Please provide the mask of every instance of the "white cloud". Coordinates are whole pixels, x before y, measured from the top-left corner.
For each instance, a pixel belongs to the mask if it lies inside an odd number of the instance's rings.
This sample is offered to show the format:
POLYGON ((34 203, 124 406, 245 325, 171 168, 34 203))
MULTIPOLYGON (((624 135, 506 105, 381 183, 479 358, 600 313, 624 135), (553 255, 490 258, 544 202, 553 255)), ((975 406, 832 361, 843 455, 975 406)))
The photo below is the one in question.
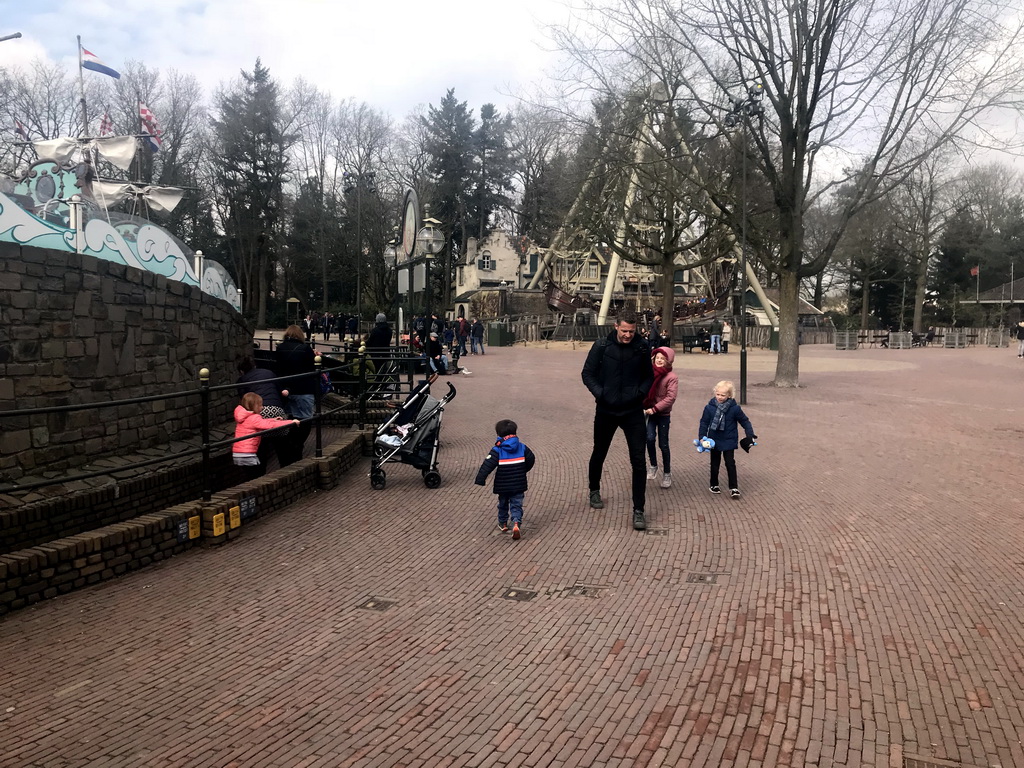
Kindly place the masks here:
POLYGON ((22 31, 23 39, 0 43, 0 66, 25 63, 40 55, 76 68, 75 34, 81 34, 84 46, 115 68, 129 58, 163 70, 173 68, 196 75, 209 93, 244 70, 250 71, 257 56, 285 86, 300 76, 331 92, 336 99, 356 98, 400 118, 419 103, 438 103, 449 87, 474 110, 489 101, 505 107, 511 101, 505 94, 540 80, 551 60, 544 47, 543 25, 561 21, 567 12, 564 6, 550 0, 521 0, 516 6, 467 0, 444 0, 426 5, 409 1, 346 3, 325 0, 167 0, 161 3, 111 2, 104 0, 56 0, 43 12, 15 0, 4 14, 5 32, 22 31), (67 30, 57 37, 54 30, 67 30))

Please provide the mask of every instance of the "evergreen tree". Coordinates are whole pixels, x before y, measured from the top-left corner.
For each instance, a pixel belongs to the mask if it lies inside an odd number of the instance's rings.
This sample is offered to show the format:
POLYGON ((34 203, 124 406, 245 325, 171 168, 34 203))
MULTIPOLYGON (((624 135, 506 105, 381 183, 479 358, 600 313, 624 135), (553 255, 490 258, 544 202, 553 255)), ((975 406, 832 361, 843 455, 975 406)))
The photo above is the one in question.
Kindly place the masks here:
POLYGON ((283 219, 283 189, 288 177, 289 164, 288 151, 295 138, 285 133, 278 85, 270 76, 269 70, 257 59, 252 73, 242 72, 242 80, 218 94, 216 101, 212 158, 221 226, 224 231, 225 243, 236 280, 249 306, 256 305, 256 323, 259 328, 265 325, 267 297, 270 279, 278 256, 283 219))
POLYGON ((482 241, 494 227, 496 213, 500 210, 508 210, 511 205, 509 194, 512 190, 512 156, 507 140, 512 121, 510 116, 501 117, 492 104, 485 104, 480 111, 480 124, 474 134, 476 184, 473 196, 471 218, 478 224, 474 234, 482 241))
POLYGON ((433 185, 430 214, 442 222, 442 229, 446 237, 446 244, 441 285, 443 296, 442 303, 446 306, 450 303, 453 265, 453 251, 464 254, 467 240, 472 233, 467 230, 473 225, 468 215, 472 204, 472 187, 477 177, 474 166, 474 143, 475 121, 466 103, 457 101, 453 89, 449 89, 438 107, 430 106, 426 117, 421 119, 426 130, 425 150, 430 158, 427 171, 433 185))

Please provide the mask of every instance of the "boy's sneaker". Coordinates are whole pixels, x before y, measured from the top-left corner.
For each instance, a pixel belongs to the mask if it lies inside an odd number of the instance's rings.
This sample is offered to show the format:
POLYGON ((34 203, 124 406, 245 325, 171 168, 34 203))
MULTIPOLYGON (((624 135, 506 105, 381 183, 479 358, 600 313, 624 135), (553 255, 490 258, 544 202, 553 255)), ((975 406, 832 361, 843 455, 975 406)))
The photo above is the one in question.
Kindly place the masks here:
POLYGON ((590 490, 589 502, 590 506, 595 509, 602 509, 604 506, 599 490, 590 490))
POLYGON ((672 483, 671 476, 670 472, 663 475, 660 486, 663 488, 670 488, 672 483))
POLYGON ((657 466, 649 465, 647 469, 647 474, 646 478, 648 481, 656 479, 658 470, 657 466))
POLYGON ((739 499, 741 496, 740 490, 737 488, 730 489, 730 494, 732 499, 739 499))
POLYGON ((709 487, 709 489, 711 493, 716 494, 721 494, 721 490, 719 486, 715 485, 709 487))
POLYGON ((501 533, 505 533, 509 532, 509 526, 507 522, 503 522, 499 521, 498 526, 501 533))
POLYGON ((642 531, 646 529, 646 523, 644 511, 639 509, 633 509, 633 527, 635 530, 642 531))
POLYGON ((518 522, 514 522, 512 526, 512 540, 519 540, 521 537, 520 526, 518 522))

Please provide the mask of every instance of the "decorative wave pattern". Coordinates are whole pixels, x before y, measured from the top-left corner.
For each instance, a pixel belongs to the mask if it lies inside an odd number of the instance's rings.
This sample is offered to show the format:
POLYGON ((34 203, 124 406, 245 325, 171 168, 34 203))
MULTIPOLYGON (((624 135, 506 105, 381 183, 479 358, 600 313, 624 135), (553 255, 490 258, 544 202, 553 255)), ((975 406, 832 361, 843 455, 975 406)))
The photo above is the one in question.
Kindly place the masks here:
POLYGON ((194 286, 199 285, 205 293, 228 302, 240 313, 241 309, 239 293, 230 275, 221 264, 205 258, 202 280, 198 280, 192 262, 194 253, 172 234, 148 221, 131 217, 133 221, 125 221, 123 215, 114 227, 103 218, 94 217, 88 220, 81 233, 59 223, 42 219, 27 211, 0 191, 0 241, 15 243, 19 245, 76 252, 76 240, 80 241, 80 252, 94 257, 148 271, 194 286))

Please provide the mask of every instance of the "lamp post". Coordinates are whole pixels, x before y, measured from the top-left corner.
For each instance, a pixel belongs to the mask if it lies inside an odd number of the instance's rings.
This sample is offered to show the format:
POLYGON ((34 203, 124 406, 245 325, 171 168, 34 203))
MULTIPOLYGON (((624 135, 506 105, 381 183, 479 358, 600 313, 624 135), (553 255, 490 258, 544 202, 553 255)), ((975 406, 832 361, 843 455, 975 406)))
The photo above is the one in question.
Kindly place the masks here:
POLYGON ((18 32, 10 34, 0 37, 0 42, 6 41, 8 40, 21 38, 23 33, 18 32))
POLYGON ((741 241, 740 258, 741 282, 740 293, 740 404, 746 404, 747 366, 747 351, 746 347, 747 335, 746 301, 747 283, 746 245, 747 199, 746 189, 747 177, 747 139, 749 118, 763 116, 763 87, 759 82, 749 87, 744 98, 734 100, 732 108, 723 121, 726 128, 735 128, 739 123, 743 125, 742 142, 742 192, 741 241))
POLYGON ((356 197, 356 302, 357 316, 361 317, 361 277, 363 254, 363 245, 361 235, 361 208, 362 192, 365 187, 369 191, 374 191, 375 172, 362 173, 345 171, 343 175, 347 185, 344 189, 345 194, 355 192, 356 197))
POLYGON ((427 340, 429 340, 429 333, 433 330, 431 309, 432 297, 431 274, 431 262, 435 254, 439 253, 445 244, 445 238, 439 229, 440 221, 429 217, 423 220, 424 225, 416 235, 416 245, 425 263, 426 321, 429 326, 427 330, 427 340))

